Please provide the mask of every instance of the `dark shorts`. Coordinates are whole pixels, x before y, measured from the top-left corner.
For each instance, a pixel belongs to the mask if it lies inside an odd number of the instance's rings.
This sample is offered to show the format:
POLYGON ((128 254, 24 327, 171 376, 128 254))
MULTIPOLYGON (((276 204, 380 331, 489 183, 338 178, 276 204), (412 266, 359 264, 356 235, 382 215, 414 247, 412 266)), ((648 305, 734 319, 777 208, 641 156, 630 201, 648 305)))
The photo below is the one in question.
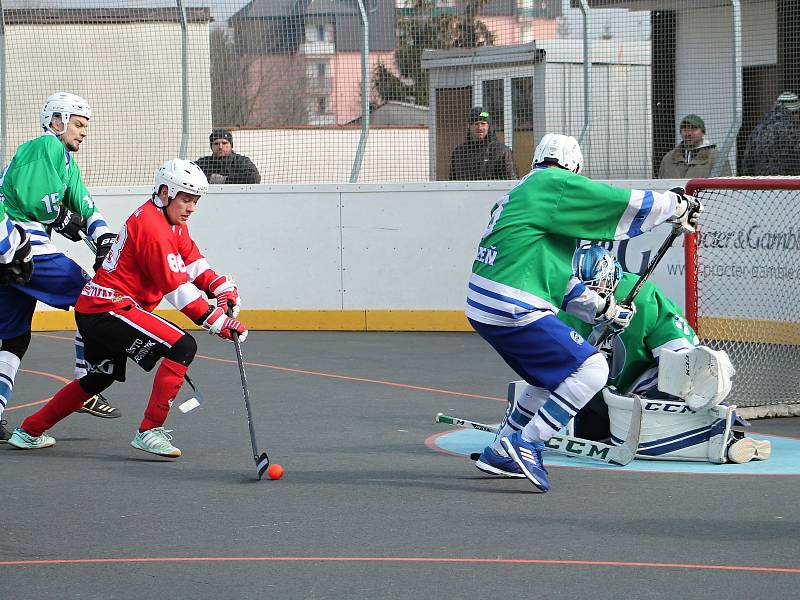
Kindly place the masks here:
POLYGON ((551 314, 527 325, 518 327, 505 327, 486 324, 470 320, 471 324, 478 334, 488 342, 517 374, 530 384, 553 391, 568 377, 578 369, 589 357, 598 351, 584 340, 582 336, 551 314))
POLYGON ((76 263, 61 253, 33 257, 34 268, 31 280, 25 284, 0 285, 0 339, 10 339, 29 332, 37 300, 41 301, 53 307, 65 310, 74 305, 84 286, 91 277, 76 263))
POLYGON ((133 305, 127 309, 93 314, 76 312, 75 319, 84 342, 84 357, 89 373, 97 373, 111 376, 118 381, 125 381, 126 361, 128 357, 146 371, 152 370, 155 364, 187 333, 178 326, 154 314, 133 305))

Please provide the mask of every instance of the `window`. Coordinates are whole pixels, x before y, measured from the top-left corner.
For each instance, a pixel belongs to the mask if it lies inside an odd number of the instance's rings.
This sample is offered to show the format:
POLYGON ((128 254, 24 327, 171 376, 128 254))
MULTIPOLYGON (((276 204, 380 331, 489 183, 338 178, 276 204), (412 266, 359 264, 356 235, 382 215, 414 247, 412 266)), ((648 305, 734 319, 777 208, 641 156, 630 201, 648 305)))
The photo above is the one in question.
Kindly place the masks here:
POLYGON ((504 131, 504 83, 501 78, 496 80, 486 80, 482 82, 483 102, 483 108, 489 113, 491 121, 492 127, 496 132, 504 131))
POLYGON ((326 114, 328 110, 328 102, 327 97, 321 96, 317 98, 317 114, 326 114))

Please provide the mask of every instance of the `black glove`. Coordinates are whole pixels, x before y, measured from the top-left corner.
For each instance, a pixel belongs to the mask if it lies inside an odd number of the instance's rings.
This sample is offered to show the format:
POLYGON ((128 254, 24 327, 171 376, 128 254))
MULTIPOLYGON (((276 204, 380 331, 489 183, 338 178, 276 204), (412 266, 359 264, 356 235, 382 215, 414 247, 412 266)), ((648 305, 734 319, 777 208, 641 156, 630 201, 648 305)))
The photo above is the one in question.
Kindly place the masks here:
POLYGON ((101 266, 104 260, 117 238, 117 235, 112 233, 104 233, 96 241, 96 258, 93 267, 96 273, 101 266))
POLYGON ((78 213, 74 213, 62 204, 59 209, 59 213, 55 220, 50 224, 54 231, 59 233, 71 241, 80 241, 81 237, 80 232, 86 230, 87 223, 83 216, 78 213))
POLYGON ((6 264, 0 264, 0 284, 11 284, 9 283, 22 284, 27 283, 31 278, 33 271, 32 251, 29 234, 20 226, 15 224, 15 228, 20 236, 20 243, 17 248, 11 261, 6 264))

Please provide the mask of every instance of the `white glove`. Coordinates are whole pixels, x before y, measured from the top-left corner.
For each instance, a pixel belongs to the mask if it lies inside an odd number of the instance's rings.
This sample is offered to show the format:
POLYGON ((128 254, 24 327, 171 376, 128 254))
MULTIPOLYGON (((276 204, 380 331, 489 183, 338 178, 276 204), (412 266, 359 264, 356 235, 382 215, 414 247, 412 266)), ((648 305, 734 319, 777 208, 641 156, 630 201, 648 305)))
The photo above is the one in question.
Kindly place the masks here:
POLYGON ((604 310, 596 316, 595 323, 602 324, 608 324, 618 330, 622 330, 628 326, 635 315, 636 310, 635 303, 628 307, 618 303, 612 294, 609 294, 606 299, 606 305, 604 310))
POLYGON ((699 215, 703 211, 703 207, 699 200, 691 196, 682 194, 675 192, 678 196, 678 201, 674 217, 669 220, 682 229, 684 233, 695 233, 699 215))
POLYGON ((228 177, 217 173, 212 173, 208 180, 210 184, 224 184, 228 177))

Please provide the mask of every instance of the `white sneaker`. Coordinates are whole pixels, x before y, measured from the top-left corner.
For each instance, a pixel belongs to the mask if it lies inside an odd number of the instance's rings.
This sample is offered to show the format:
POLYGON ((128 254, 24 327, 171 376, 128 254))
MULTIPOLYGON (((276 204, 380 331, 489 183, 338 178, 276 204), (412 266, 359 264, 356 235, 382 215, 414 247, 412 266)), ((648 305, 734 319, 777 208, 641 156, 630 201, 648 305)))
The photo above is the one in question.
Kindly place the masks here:
POLYGON ((166 457, 176 458, 181 456, 181 450, 171 444, 172 437, 167 430, 162 427, 157 427, 143 432, 138 432, 131 443, 133 447, 147 452, 166 457))
POLYGON ((43 434, 37 437, 30 435, 21 428, 16 428, 8 440, 8 444, 19 449, 37 449, 52 447, 56 442, 55 438, 43 434))
POLYGON ((748 437, 745 437, 737 440, 728 447, 727 454, 729 461, 740 464, 748 462, 752 460, 768 460, 771 455, 771 442, 767 440, 760 440, 748 437))

